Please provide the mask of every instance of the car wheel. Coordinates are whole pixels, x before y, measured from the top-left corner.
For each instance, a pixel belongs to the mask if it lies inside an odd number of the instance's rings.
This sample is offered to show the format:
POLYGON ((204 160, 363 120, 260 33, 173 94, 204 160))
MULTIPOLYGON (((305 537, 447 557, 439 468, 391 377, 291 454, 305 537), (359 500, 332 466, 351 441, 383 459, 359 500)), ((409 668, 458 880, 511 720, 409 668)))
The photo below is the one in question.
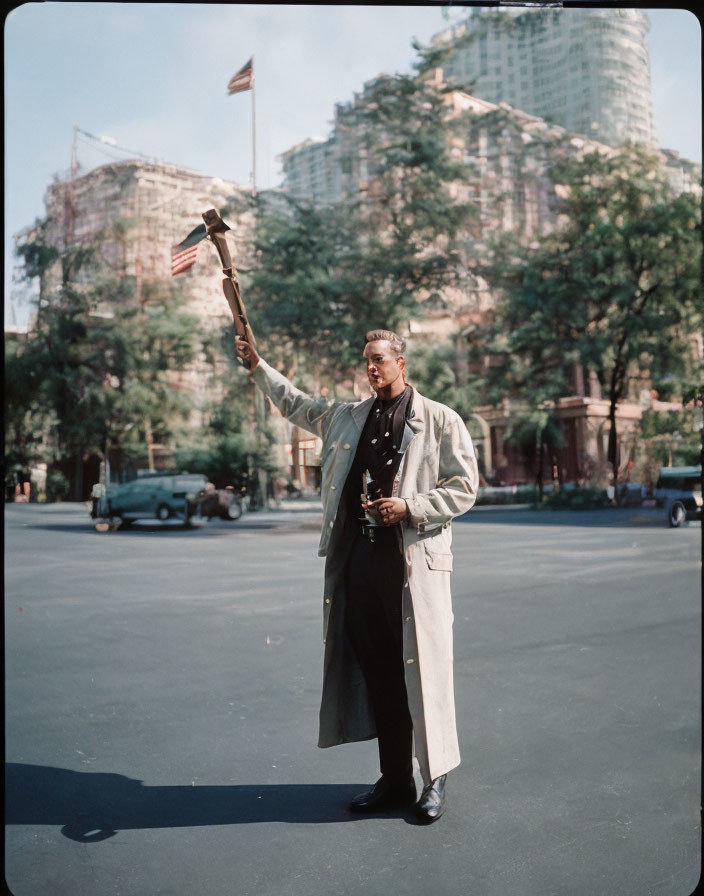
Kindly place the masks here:
POLYGON ((242 508, 239 502, 233 501, 226 509, 224 512, 224 518, 230 520, 236 520, 240 518, 242 514, 242 508))
POLYGON ((684 506, 681 502, 677 501, 672 504, 669 513, 669 525, 674 528, 680 527, 686 520, 686 511, 684 506))
POLYGON ((156 513, 156 518, 161 521, 167 520, 170 516, 170 509, 166 504, 162 504, 157 507, 156 513))

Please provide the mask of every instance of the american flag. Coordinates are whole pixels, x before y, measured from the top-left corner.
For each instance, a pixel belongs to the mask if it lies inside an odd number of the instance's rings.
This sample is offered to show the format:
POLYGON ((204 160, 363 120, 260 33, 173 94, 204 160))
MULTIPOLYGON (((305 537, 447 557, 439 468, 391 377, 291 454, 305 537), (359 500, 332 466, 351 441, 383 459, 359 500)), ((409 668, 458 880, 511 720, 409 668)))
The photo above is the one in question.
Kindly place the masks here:
POLYGON ((171 255, 171 270, 172 276, 182 273, 192 266, 196 261, 200 243, 206 235, 206 229, 205 224, 201 224, 194 229, 183 241, 172 248, 171 255))
POLYGON ((252 89, 254 84, 253 56, 230 80, 227 87, 229 95, 252 89))

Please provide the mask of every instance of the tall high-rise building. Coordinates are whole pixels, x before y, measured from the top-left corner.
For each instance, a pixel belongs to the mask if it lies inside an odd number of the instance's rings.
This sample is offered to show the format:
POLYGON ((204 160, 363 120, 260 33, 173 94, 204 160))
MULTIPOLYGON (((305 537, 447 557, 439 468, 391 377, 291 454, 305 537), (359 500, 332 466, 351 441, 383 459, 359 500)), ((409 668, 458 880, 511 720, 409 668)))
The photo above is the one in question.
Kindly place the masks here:
POLYGON ((314 135, 280 155, 285 185, 288 191, 294 198, 307 200, 316 205, 324 205, 341 198, 341 170, 338 159, 338 143, 335 137, 327 139, 314 135))
POLYGON ((454 78, 458 85, 475 96, 495 103, 504 102, 579 134, 612 146, 630 142, 655 146, 649 59, 646 36, 651 24, 645 12, 638 9, 603 8, 599 9, 545 8, 513 10, 474 8, 468 18, 435 36, 432 43, 437 47, 450 46, 453 52, 443 66, 445 80, 454 78))

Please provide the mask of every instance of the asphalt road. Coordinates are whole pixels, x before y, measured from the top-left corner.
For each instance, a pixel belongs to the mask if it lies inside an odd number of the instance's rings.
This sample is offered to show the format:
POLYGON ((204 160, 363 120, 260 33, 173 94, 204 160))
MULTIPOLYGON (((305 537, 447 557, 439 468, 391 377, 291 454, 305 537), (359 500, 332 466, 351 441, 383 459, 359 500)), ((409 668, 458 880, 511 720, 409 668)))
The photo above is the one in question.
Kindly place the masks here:
POLYGON ((345 803, 378 776, 375 741, 321 750, 315 746, 322 657, 322 561, 317 556, 317 511, 246 515, 236 523, 214 522, 197 531, 151 528, 98 535, 80 505, 6 505, 6 880, 15 896, 342 896, 571 894, 683 896, 692 892, 700 875, 700 523, 676 531, 640 511, 540 512, 475 510, 454 525, 455 678, 462 765, 448 777, 449 810, 436 825, 421 828, 404 813, 365 818, 347 815, 345 803))

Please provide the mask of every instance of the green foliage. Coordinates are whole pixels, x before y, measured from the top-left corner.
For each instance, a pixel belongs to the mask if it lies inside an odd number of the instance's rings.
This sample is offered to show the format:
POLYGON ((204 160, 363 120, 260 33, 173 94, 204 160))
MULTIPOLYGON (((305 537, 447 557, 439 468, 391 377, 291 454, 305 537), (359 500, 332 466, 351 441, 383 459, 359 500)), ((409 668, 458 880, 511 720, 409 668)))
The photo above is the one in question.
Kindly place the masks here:
POLYGON ((67 500, 70 493, 70 484, 65 474, 57 470, 48 473, 45 487, 46 499, 48 503, 67 500))
POLYGON ((175 420, 187 414, 191 407, 183 392, 173 386, 173 377, 192 361, 197 347, 196 319, 182 310, 175 295, 163 290, 159 304, 139 304, 133 279, 111 275, 97 259, 97 246, 84 246, 63 252, 45 249, 41 227, 35 239, 22 248, 26 276, 46 278, 59 262, 60 276, 52 293, 45 287, 39 303, 37 324, 26 342, 11 348, 6 355, 6 402, 8 447, 28 462, 40 458, 52 464, 103 452, 106 444, 121 448, 127 456, 145 455, 147 428, 162 437, 172 430, 175 420))
POLYGON ((640 435, 632 478, 654 484, 661 467, 695 465, 700 462, 701 438, 701 415, 696 415, 692 408, 685 408, 681 410, 661 411, 645 410, 640 421, 640 435))
POLYGON ((609 399, 612 423, 608 459, 616 466, 615 407, 619 399, 628 397, 629 377, 641 369, 649 370, 656 383, 675 378, 680 386, 693 383, 692 356, 686 334, 699 331, 702 320, 701 287, 701 220, 697 200, 690 194, 677 195, 658 159, 633 146, 610 155, 591 153, 582 160, 563 158, 553 166, 552 177, 569 188, 563 204, 564 223, 535 246, 525 247, 506 234, 494 241, 486 277, 504 296, 493 335, 503 335, 506 365, 502 373, 516 394, 527 398, 528 405, 539 406, 571 391, 572 364, 578 362, 596 371, 609 399))
POLYGON ((583 488, 563 489, 551 493, 544 498, 541 507, 548 510, 572 509, 577 510, 600 509, 610 507, 611 502, 604 489, 592 487, 583 488))
POLYGON ((338 114, 337 131, 344 174, 341 198, 331 206, 316 209, 291 199, 283 208, 259 207, 257 237, 258 266, 252 271, 248 286, 254 331, 266 342, 268 355, 291 371, 303 369, 332 384, 359 363, 367 330, 382 327, 406 331, 411 320, 425 316, 429 309, 443 305, 445 288, 457 284, 465 273, 461 252, 461 233, 474 214, 474 207, 456 200, 449 186, 468 177, 467 163, 450 155, 448 140, 459 124, 448 119, 442 90, 424 76, 433 59, 421 55, 417 75, 381 77, 365 87, 363 98, 338 114))
POLYGON ((538 500, 542 500, 542 475, 545 457, 550 458, 565 445, 565 436, 554 406, 540 405, 516 408, 512 411, 504 438, 507 443, 516 445, 520 448, 529 468, 538 479, 540 492, 538 500))
POLYGON ((538 489, 534 486, 521 486, 514 489, 505 487, 492 488, 492 487, 480 489, 476 502, 476 506, 510 505, 519 504, 535 504, 539 499, 538 489))
POLYGON ((471 426, 474 407, 478 404, 480 381, 475 377, 468 374, 458 359, 457 347, 452 341, 430 342, 412 341, 407 352, 407 379, 424 396, 448 405, 457 411, 466 423, 471 426))
POLYGON ((217 342, 208 346, 211 352, 217 351, 218 343, 227 347, 228 363, 224 368, 216 370, 211 379, 208 393, 218 395, 206 409, 207 423, 199 431, 193 432, 176 452, 177 465, 182 469, 205 474, 219 489, 232 484, 238 490, 244 487, 250 495, 258 495, 260 475, 274 472, 275 468, 269 457, 269 449, 273 441, 273 436, 267 423, 263 398, 255 391, 248 374, 234 359, 232 345, 234 328, 228 327, 217 342))
POLYGON ((535 407, 537 408, 519 408, 512 412, 506 432, 506 441, 519 446, 529 458, 532 450, 539 450, 541 445, 546 447, 552 452, 564 447, 565 441, 564 433, 554 408, 535 407))
POLYGON ((19 244, 16 249, 17 255, 20 259, 24 270, 25 279, 29 280, 41 277, 46 271, 59 257, 58 249, 46 245, 45 236, 45 226, 38 221, 35 225, 35 232, 33 238, 19 244))
MULTIPOLYGON (((348 222, 336 209, 315 209, 291 200, 284 210, 269 211, 263 209, 257 223, 257 251, 262 263, 251 274, 247 295, 251 322, 256 335, 267 342, 268 355, 274 362, 281 363, 290 371, 314 366, 324 376, 352 362, 350 333, 358 284, 353 276, 352 251, 348 222)), ((361 353, 360 348, 354 357, 355 362, 361 353)))
POLYGON ((186 416, 190 406, 182 393, 171 385, 168 375, 183 369, 193 356, 195 345, 194 319, 173 306, 157 311, 150 308, 131 305, 116 307, 111 318, 91 316, 91 299, 75 296, 69 306, 45 308, 35 338, 42 347, 48 363, 44 397, 55 418, 54 430, 59 454, 102 453, 106 439, 114 447, 122 447, 127 454, 144 453, 144 422, 147 418, 155 432, 168 432, 174 415, 186 416))
POLYGON ((6 472, 15 467, 26 470, 34 461, 42 459, 43 429, 39 422, 43 409, 44 375, 48 358, 42 346, 33 342, 27 343, 6 340, 5 351, 5 400, 4 404, 5 424, 5 458, 6 472))

